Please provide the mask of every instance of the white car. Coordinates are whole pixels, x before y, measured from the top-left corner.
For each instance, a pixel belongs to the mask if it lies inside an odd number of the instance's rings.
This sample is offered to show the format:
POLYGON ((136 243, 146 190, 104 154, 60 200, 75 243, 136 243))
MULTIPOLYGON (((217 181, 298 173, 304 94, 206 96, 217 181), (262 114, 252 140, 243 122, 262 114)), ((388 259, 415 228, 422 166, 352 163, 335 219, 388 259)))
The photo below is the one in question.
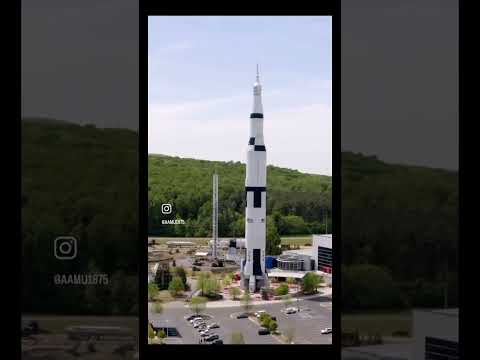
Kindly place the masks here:
POLYGON ((200 317, 196 317, 190 320, 188 321, 193 324, 195 322, 200 320, 204 320, 200 317))
POLYGON ((193 327, 196 328, 201 327, 199 326, 205 325, 205 322, 198 322, 194 324, 193 327))
POLYGON ((297 312, 298 310, 299 309, 292 307, 290 307, 286 309, 285 312, 287 314, 293 314, 297 312))
POLYGON ((260 310, 256 312, 255 311, 255 316, 258 318, 263 314, 267 312, 264 310, 260 310))
POLYGON ((325 328, 321 330, 321 334, 331 334, 332 332, 332 328, 327 328, 329 327, 325 328))
POLYGON ((207 325, 207 329, 212 329, 221 327, 216 323, 212 323, 212 324, 207 325))

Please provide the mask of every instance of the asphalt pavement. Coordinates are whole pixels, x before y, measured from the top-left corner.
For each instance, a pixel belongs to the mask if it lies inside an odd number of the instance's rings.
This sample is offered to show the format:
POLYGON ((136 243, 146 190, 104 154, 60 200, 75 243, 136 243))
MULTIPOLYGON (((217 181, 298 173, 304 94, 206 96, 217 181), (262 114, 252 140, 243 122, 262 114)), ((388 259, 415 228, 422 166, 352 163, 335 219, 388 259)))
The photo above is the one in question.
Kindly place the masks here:
MULTIPOLYGON (((324 297, 303 299, 299 303, 300 311, 294 314, 285 314, 285 305, 279 303, 253 305, 253 311, 264 310, 276 317, 280 331, 292 329, 294 334, 293 341, 297 344, 330 344, 332 340, 332 334, 326 335, 321 334, 321 330, 326 327, 332 327, 332 318, 331 299, 324 297)), ((237 319, 236 315, 245 311, 240 305, 232 307, 225 307, 207 308, 204 313, 213 317, 206 323, 217 322, 221 328, 211 329, 212 333, 218 334, 225 344, 231 343, 231 333, 241 333, 246 344, 277 344, 281 343, 273 335, 258 335, 259 325, 250 319, 237 319)), ((168 339, 167 343, 186 344, 198 344, 201 338, 199 332, 184 318, 192 313, 188 307, 177 307, 165 308, 162 314, 149 313, 149 319, 153 322, 178 329, 179 337, 168 339)), ((294 302, 291 306, 296 307, 298 303, 294 302)))

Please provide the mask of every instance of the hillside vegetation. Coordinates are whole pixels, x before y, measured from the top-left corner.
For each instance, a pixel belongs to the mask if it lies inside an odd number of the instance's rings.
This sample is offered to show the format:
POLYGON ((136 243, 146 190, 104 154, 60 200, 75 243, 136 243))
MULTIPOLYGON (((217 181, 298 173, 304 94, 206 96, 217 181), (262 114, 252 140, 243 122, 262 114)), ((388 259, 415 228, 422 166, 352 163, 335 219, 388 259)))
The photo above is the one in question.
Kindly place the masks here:
POLYGON ((409 306, 442 307, 446 298, 449 306, 457 306, 458 300, 458 172, 430 168, 387 164, 375 158, 349 152, 342 152, 342 173, 341 235, 342 257, 342 306, 346 309, 372 309, 409 306))
MULTIPOLYGON (((245 196, 245 164, 238 162, 223 162, 189 159, 159 155, 149 155, 148 167, 149 197, 149 231, 151 235, 204 237, 211 235, 212 193, 212 176, 215 171, 219 174, 219 237, 244 236, 245 196), (162 226, 161 219, 170 217, 162 214, 160 206, 165 202, 173 205, 175 216, 186 221, 186 225, 162 226)), ((332 188, 331 177, 313 174, 307 174, 294 170, 271 166, 267 168, 267 215, 273 215, 267 219, 269 231, 284 235, 304 234, 324 232, 326 218, 331 225, 331 210, 332 188)))
MULTIPOLYGON (((137 308, 138 258, 138 188, 138 137, 135 131, 116 129, 98 129, 91 125, 82 126, 49 119, 24 119, 22 123, 22 176, 21 193, 22 223, 22 310, 28 312, 111 314, 135 313, 137 308), (53 283, 53 275, 66 273, 104 273, 109 275, 109 286, 72 286, 66 289, 53 283), (54 258, 54 240, 58 235, 73 234, 78 240, 78 255, 74 261, 62 261, 54 258)), ((449 306, 458 305, 458 174, 451 171, 387 164, 373 157, 344 152, 342 156, 341 207, 342 287, 342 307, 347 310, 413 306, 442 307, 446 292, 449 306)), ((208 236, 211 229, 211 175, 216 170, 220 176, 220 236, 243 236, 245 164, 216 162, 160 156, 149 156, 149 232, 153 235, 184 236, 208 236), (171 201, 176 216, 187 221, 186 225, 158 227, 161 216, 160 205, 171 201)), ((268 167, 267 252, 273 253, 280 235, 304 235, 314 232, 324 232, 324 219, 328 216, 331 231, 331 177, 301 173, 294 170, 268 167)))
POLYGON ((111 314, 136 313, 137 285, 138 213, 138 139, 136 132, 122 129, 98 129, 91 125, 82 126, 51 119, 24 119, 21 124, 22 138, 22 165, 21 204, 22 212, 22 310, 29 312, 111 314), (106 273, 109 280, 108 286, 59 286, 54 283, 54 274, 81 274, 85 273, 106 273), (68 261, 56 259, 54 255, 54 239, 62 235, 74 235, 77 239, 77 258, 68 261))

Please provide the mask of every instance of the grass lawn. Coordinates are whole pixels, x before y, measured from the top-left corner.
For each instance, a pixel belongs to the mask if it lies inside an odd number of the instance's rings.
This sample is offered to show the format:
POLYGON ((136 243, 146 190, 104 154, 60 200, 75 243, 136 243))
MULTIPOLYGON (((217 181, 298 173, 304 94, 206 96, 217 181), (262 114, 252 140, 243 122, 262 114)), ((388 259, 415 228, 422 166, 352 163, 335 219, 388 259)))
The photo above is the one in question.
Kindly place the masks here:
POLYGON ((203 246, 208 245, 211 238, 186 237, 159 237, 151 236, 153 237, 148 237, 149 240, 155 240, 156 245, 166 245, 167 241, 190 241, 198 244, 203 246))
POLYGON ((392 333, 398 331, 407 331, 411 337, 411 330, 413 318, 412 312, 408 310, 407 311, 392 312, 373 312, 342 314, 341 319, 343 331, 355 331, 357 328, 360 334, 373 334, 378 332, 384 336, 392 336, 392 333))
MULTIPOLYGON (((172 237, 149 237, 149 240, 154 239, 157 245, 166 245, 167 241, 189 241, 197 243, 199 245, 205 246, 208 245, 211 238, 198 238, 194 237, 184 238, 176 237, 178 238, 172 237)), ((303 246, 306 244, 312 245, 312 235, 307 234, 305 235, 289 235, 281 237, 281 243, 289 245, 299 245, 303 246)))
POLYGON ((281 244, 290 245, 298 245, 303 246, 306 244, 312 245, 312 235, 295 235, 293 236, 282 236, 281 239, 281 244))
POLYGON ((164 302, 169 302, 175 300, 172 296, 168 290, 160 290, 157 296, 156 295, 156 300, 158 300, 164 302))

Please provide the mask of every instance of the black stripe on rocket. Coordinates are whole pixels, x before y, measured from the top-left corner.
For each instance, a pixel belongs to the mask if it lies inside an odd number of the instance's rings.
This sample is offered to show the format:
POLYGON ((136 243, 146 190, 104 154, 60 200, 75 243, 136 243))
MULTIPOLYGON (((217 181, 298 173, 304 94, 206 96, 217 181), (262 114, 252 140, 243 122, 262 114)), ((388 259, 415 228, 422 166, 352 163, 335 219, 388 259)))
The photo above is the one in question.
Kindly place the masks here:
POLYGON ((255 137, 251 137, 249 140, 249 145, 253 145, 254 147, 254 151, 266 151, 265 145, 255 145, 255 137))
POLYGON ((263 192, 266 192, 266 187, 245 187, 245 198, 246 206, 248 206, 248 192, 253 192, 254 202, 253 207, 256 208, 261 208, 262 206, 262 196, 261 196, 263 192))

